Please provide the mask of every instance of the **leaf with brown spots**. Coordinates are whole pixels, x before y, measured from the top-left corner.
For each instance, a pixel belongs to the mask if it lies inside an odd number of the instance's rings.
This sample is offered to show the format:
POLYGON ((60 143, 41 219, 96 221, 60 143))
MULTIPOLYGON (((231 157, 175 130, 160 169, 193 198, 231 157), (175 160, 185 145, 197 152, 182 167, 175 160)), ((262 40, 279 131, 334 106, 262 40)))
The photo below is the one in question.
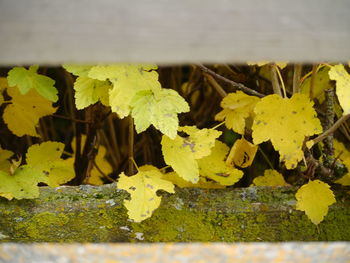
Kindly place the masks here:
POLYGON ((306 95, 300 94, 294 94, 292 98, 282 98, 275 94, 262 98, 261 101, 256 104, 254 111, 256 115, 252 128, 253 132, 253 140, 254 144, 259 144, 266 141, 271 140, 274 147, 280 154, 280 160, 284 162, 287 169, 293 169, 303 157, 302 147, 305 137, 321 133, 322 129, 320 122, 314 109, 313 104, 306 95))
POLYGON ((174 193, 174 186, 172 182, 162 179, 163 174, 155 167, 147 166, 147 168, 145 169, 140 168, 139 172, 135 175, 127 177, 124 173, 121 173, 117 185, 118 189, 122 189, 126 191, 130 194, 130 200, 124 200, 124 205, 128 211, 129 218, 136 222, 140 222, 152 216, 153 211, 159 207, 161 201, 161 197, 157 195, 157 190, 162 190, 166 191, 170 193, 174 193))

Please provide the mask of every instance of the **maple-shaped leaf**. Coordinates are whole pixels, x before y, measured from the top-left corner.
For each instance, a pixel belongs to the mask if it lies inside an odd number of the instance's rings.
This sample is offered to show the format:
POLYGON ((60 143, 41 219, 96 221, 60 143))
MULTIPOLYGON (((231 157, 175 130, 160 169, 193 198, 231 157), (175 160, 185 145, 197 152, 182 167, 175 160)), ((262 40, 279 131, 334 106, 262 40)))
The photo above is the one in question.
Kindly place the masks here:
POLYGON ((348 171, 344 176, 334 182, 345 186, 349 186, 350 184, 350 152, 344 145, 344 144, 336 140, 333 141, 334 150, 334 154, 335 156, 339 156, 339 158, 341 161, 346 167, 348 171))
POLYGON ((314 109, 313 104, 305 94, 294 94, 292 98, 282 98, 275 94, 262 98, 261 101, 256 104, 254 111, 256 115, 254 121, 252 128, 253 132, 252 136, 254 144, 259 144, 266 141, 271 140, 274 147, 280 154, 280 160, 284 161, 287 169, 291 169, 295 168, 297 164, 303 157, 302 147, 305 137, 321 133, 322 129, 320 122, 314 109))
POLYGON ((31 146, 28 150, 26 157, 27 166, 31 169, 31 173, 36 174, 44 175, 46 177, 46 181, 40 181, 45 183, 52 187, 56 187, 73 179, 75 175, 74 168, 71 161, 60 159, 64 149, 64 145, 63 143, 48 141, 40 144, 36 144, 31 146))
POLYGON ((329 71, 329 78, 336 81, 336 93, 340 104, 343 109, 343 115, 345 115, 350 114, 350 75, 345 69, 343 65, 339 64, 339 65, 332 66, 330 70, 329 71))
POLYGON ((113 84, 113 88, 109 92, 109 104, 113 112, 116 112, 121 119, 129 115, 131 110, 130 102, 138 91, 147 90, 154 90, 161 89, 161 86, 158 80, 158 73, 155 71, 147 71, 151 69, 156 69, 156 66, 138 65, 120 64, 122 65, 117 65, 97 66, 93 67, 89 73, 89 77, 100 80, 110 80, 113 84))
POLYGON ((19 136, 27 135, 39 137, 35 129, 39 122, 39 119, 44 116, 50 115, 56 112, 56 108, 52 107, 52 102, 42 97, 36 90, 32 89, 23 96, 16 87, 10 87, 12 88, 7 88, 7 92, 10 97, 12 97, 11 104, 7 105, 4 111, 3 118, 8 127, 15 135, 19 136))
POLYGON ((283 177, 278 171, 271 169, 269 169, 264 171, 264 175, 263 176, 259 176, 255 178, 254 177, 253 184, 256 186, 288 186, 283 177))
POLYGON ((189 107, 187 103, 175 90, 167 89, 153 89, 155 90, 140 91, 134 96, 130 104, 132 108, 132 117, 134 118, 135 128, 138 133, 145 131, 151 124, 157 129, 172 139, 176 136, 179 123, 177 115, 178 113, 187 112, 189 111, 189 107))
POLYGON ((259 98, 252 96, 247 95, 240 91, 236 91, 238 92, 228 94, 222 101, 220 106, 224 109, 215 116, 215 120, 221 121, 225 120, 225 124, 227 128, 232 130, 240 134, 244 134, 246 123, 246 119, 254 114, 253 110, 256 104, 259 100, 259 98))
POLYGON ((162 190, 166 191, 170 193, 174 193, 174 185, 169 181, 162 179, 163 174, 159 170, 153 169, 144 171, 140 170, 137 174, 129 177, 122 173, 120 175, 117 186, 119 190, 120 189, 126 190, 130 195, 130 200, 124 200, 124 206, 127 208, 129 217, 131 219, 135 222, 140 222, 148 218, 152 215, 153 211, 159 207, 161 201, 161 197, 157 195, 157 190, 162 190))
POLYGON ((168 172, 170 173, 163 174, 162 179, 172 182, 172 183, 181 188, 193 188, 212 189, 222 189, 226 187, 216 182, 207 180, 205 177, 199 177, 199 179, 197 183, 192 183, 187 181, 182 178, 175 172, 168 172))
POLYGON ((67 71, 73 74, 74 75, 82 77, 88 77, 89 72, 93 66, 92 65, 88 65, 70 64, 63 64, 62 67, 67 71))
POLYGON ((200 175, 211 179, 225 186, 232 185, 239 181, 243 176, 243 172, 231 166, 226 165, 225 160, 227 156, 229 151, 229 147, 225 144, 217 140, 215 142, 215 146, 211 149, 211 153, 207 156, 198 160, 199 170, 200 175))
MULTIPOLYGON (((318 103, 323 103, 325 99, 325 95, 324 91, 333 87, 332 86, 330 82, 329 74, 328 76, 329 68, 327 67, 323 67, 319 69, 314 78, 314 81, 312 95, 311 99, 317 98, 316 99, 320 102, 318 103)), ((304 80, 300 86, 300 90, 302 94, 304 94, 309 97, 310 93, 311 81, 311 73, 310 76, 304 80)))
POLYGON ((31 90, 35 89, 39 94, 50 101, 55 102, 58 100, 58 90, 54 87, 55 81, 47 76, 41 75, 37 73, 38 66, 31 66, 28 70, 23 67, 15 67, 8 72, 8 76, 7 78, 9 87, 17 86, 20 91, 22 95, 27 94, 31 90))
POLYGON ((319 180, 313 180, 315 181, 310 181, 306 184, 299 188, 296 194, 297 203, 295 208, 298 210, 304 211, 311 221, 316 225, 320 223, 328 213, 328 207, 336 202, 333 192, 330 189, 329 185, 319 180))
POLYGON ((8 172, 10 171, 11 163, 9 159, 10 157, 14 155, 15 154, 11 151, 3 149, 0 146, 0 171, 8 172))
POLYGON ((37 198, 39 195, 39 190, 38 183, 46 181, 46 176, 42 174, 34 172, 31 167, 27 165, 24 165, 19 168, 15 170, 13 174, 8 173, 1 170, 0 173, 0 182, 1 180, 0 189, 0 196, 4 197, 10 200, 14 198, 19 199, 24 199, 37 198))
POLYGON ((258 146, 251 143, 243 138, 241 139, 236 140, 233 146, 230 151, 228 158, 227 156, 226 164, 232 166, 237 166, 243 168, 249 167, 252 163, 255 157, 258 147, 258 146))
POLYGON ((99 101, 101 101, 105 106, 109 106, 109 91, 111 88, 110 82, 106 81, 95 80, 88 77, 78 77, 74 83, 75 95, 75 102, 77 109, 83 109, 99 101))
POLYGON ((198 165, 196 160, 210 154, 211 150, 215 144, 215 139, 221 135, 220 131, 208 129, 199 129, 193 126, 180 127, 180 131, 186 132, 189 136, 185 137, 181 137, 177 135, 173 140, 164 134, 161 141, 162 147, 162 152, 166 163, 172 167, 177 174, 185 180, 193 183, 197 183, 199 179, 199 174, 198 165))

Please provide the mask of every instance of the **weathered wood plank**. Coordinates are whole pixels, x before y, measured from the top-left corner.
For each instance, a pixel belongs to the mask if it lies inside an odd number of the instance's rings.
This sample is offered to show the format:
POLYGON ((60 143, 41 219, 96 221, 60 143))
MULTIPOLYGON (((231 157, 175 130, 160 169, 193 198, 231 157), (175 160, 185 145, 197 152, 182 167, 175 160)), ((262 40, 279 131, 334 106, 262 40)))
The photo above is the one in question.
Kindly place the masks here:
POLYGON ((154 62, 160 64, 206 62, 210 63, 241 62, 249 60, 282 60, 306 62, 330 60, 335 61, 347 61, 350 57, 350 1, 346 0, 292 0, 216 0, 181 0, 177 1, 161 0, 126 1, 122 0, 62 0, 58 1, 44 0, 0 0, 0 65, 25 64, 39 63, 55 65, 64 62, 91 63, 106 62, 154 62))
POLYGON ((345 243, 336 242, 332 243, 295 243, 273 244, 269 243, 233 244, 218 243, 206 244, 110 244, 73 244, 69 245, 65 244, 35 244, 31 245, 19 244, 0 244, 0 262, 6 263, 21 262, 33 262, 37 263, 56 262, 82 263, 85 262, 111 262, 129 263, 138 262, 166 263, 175 262, 180 263, 199 262, 222 263, 259 263, 263 262, 276 263, 294 262, 301 263, 347 263, 350 259, 350 243, 345 243))
POLYGON ((332 241, 350 241, 350 204, 347 190, 335 190, 337 203, 331 206, 328 214, 324 221, 317 226, 313 225, 303 212, 295 210, 295 194, 296 188, 290 187, 277 188, 261 187, 253 187, 238 189, 205 190, 197 189, 177 189, 175 194, 164 194, 161 207, 156 210, 152 216, 141 223, 130 222, 122 202, 127 195, 122 191, 118 191, 115 184, 110 184, 99 187, 89 186, 49 188, 41 188, 40 198, 32 200, 16 200, 8 201, 3 198, 0 199, 0 241, 5 242, 189 242, 200 241, 205 242, 260 241, 332 241))

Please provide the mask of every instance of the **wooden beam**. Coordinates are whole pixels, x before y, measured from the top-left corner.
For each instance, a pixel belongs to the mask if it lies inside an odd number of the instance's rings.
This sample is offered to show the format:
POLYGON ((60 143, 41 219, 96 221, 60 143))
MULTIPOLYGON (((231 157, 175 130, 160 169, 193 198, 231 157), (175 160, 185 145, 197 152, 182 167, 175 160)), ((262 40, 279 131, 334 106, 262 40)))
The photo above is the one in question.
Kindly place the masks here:
POLYGON ((197 62, 208 63, 227 63, 263 60, 284 60, 297 62, 344 61, 350 59, 350 0, 326 0, 215 0, 180 0, 176 1, 162 0, 127 1, 123 0, 61 0, 57 1, 45 0, 0 0, 0 65, 27 64, 39 63, 40 64, 55 65, 66 62, 72 63, 153 62, 160 64, 193 63, 197 62))
POLYGON ((195 262, 226 263, 232 262, 239 263, 259 263, 263 262, 276 263, 288 262, 309 263, 345 263, 350 261, 350 242, 318 243, 292 243, 249 243, 239 243, 233 244, 221 243, 201 244, 197 243, 181 244, 115 244, 0 244, 0 262, 6 263, 21 262, 33 262, 37 263, 56 262, 69 262, 73 263, 92 262, 102 262, 139 263, 144 262, 161 263, 176 262, 180 263, 195 262))

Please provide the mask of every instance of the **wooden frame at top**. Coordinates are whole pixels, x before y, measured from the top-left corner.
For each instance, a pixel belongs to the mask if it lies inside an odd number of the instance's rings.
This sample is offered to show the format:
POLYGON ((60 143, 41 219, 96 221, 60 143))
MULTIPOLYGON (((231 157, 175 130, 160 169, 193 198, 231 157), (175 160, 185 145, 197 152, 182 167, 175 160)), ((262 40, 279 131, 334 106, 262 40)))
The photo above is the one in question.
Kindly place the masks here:
POLYGON ((350 0, 225 0, 179 0, 175 1, 165 0, 101 0, 97 1, 93 0, 0 0, 0 65, 33 64, 57 65, 63 63, 97 63, 130 62, 169 64, 192 63, 235 63, 265 60, 273 61, 280 60, 295 62, 344 61, 350 60, 350 0))

